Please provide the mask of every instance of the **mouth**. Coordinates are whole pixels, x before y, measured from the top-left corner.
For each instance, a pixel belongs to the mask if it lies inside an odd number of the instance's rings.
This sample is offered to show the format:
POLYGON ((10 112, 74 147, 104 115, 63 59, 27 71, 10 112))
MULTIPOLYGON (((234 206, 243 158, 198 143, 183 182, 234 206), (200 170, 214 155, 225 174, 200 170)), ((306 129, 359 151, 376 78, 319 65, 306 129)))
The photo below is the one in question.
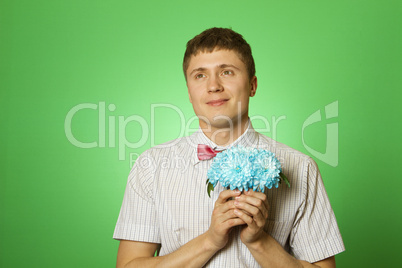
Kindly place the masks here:
POLYGON ((230 99, 220 99, 216 100, 212 100, 207 102, 207 105, 214 106, 220 106, 227 102, 230 99))

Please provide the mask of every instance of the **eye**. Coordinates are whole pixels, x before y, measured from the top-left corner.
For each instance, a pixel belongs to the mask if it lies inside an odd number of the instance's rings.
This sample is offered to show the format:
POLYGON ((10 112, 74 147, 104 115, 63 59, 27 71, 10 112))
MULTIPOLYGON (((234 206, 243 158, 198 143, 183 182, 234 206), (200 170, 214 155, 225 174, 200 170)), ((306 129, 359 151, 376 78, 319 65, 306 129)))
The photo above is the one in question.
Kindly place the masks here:
POLYGON ((226 75, 231 75, 234 73, 230 70, 226 70, 222 72, 222 75, 228 76, 226 75))
POLYGON ((196 77, 194 78, 199 79, 205 77, 205 75, 203 74, 198 74, 194 76, 196 77))

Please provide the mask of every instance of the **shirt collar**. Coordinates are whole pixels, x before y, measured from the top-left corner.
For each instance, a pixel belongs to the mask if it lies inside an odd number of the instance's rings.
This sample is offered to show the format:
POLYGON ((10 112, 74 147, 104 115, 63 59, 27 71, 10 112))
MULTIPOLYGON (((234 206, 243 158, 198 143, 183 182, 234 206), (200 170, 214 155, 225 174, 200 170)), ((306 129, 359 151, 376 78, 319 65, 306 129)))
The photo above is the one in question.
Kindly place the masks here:
POLYGON ((205 144, 209 146, 215 150, 225 150, 231 147, 235 146, 240 145, 244 147, 251 147, 258 148, 258 134, 253 128, 250 119, 248 122, 248 126, 245 132, 236 140, 228 146, 220 146, 216 144, 206 136, 200 128, 190 136, 194 150, 193 157, 193 161, 192 161, 194 165, 199 163, 200 161, 197 156, 197 144, 205 144))

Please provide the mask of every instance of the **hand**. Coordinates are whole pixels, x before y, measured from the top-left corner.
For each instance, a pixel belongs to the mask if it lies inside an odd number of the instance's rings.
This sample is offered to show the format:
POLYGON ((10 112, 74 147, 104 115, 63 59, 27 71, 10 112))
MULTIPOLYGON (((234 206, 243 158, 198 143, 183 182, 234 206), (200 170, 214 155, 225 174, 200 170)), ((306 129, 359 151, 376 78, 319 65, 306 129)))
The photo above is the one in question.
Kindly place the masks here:
POLYGON ((241 241, 246 244, 249 244, 254 242, 261 238, 266 234, 263 230, 267 220, 268 216, 268 207, 269 209, 267 198, 265 194, 260 192, 255 192, 250 190, 239 196, 235 197, 235 201, 234 204, 236 208, 234 211, 234 214, 244 221, 247 225, 241 230, 240 235, 241 241))
POLYGON ((245 224, 245 222, 234 213, 235 208, 235 200, 228 200, 233 197, 239 197, 241 194, 241 192, 237 190, 234 191, 230 190, 226 190, 221 192, 216 202, 215 203, 213 213, 212 212, 211 224, 207 232, 207 238, 213 246, 218 250, 222 248, 227 244, 228 240, 228 235, 232 227, 245 224))

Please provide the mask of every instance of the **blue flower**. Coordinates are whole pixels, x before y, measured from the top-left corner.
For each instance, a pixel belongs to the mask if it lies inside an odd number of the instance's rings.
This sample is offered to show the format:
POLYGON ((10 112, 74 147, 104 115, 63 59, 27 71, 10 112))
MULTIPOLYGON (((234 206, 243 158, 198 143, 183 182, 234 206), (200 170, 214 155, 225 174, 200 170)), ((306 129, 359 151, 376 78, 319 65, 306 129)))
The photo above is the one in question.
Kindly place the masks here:
POLYGON ((263 191, 266 186, 269 190, 273 187, 277 188, 281 178, 282 177, 289 186, 289 184, 286 178, 282 173, 282 168, 280 163, 273 153, 267 150, 251 148, 239 146, 236 146, 217 154, 213 161, 207 174, 208 180, 208 195, 218 182, 224 187, 229 188, 232 190, 237 189, 241 191, 246 191, 250 189, 257 191, 263 191))

